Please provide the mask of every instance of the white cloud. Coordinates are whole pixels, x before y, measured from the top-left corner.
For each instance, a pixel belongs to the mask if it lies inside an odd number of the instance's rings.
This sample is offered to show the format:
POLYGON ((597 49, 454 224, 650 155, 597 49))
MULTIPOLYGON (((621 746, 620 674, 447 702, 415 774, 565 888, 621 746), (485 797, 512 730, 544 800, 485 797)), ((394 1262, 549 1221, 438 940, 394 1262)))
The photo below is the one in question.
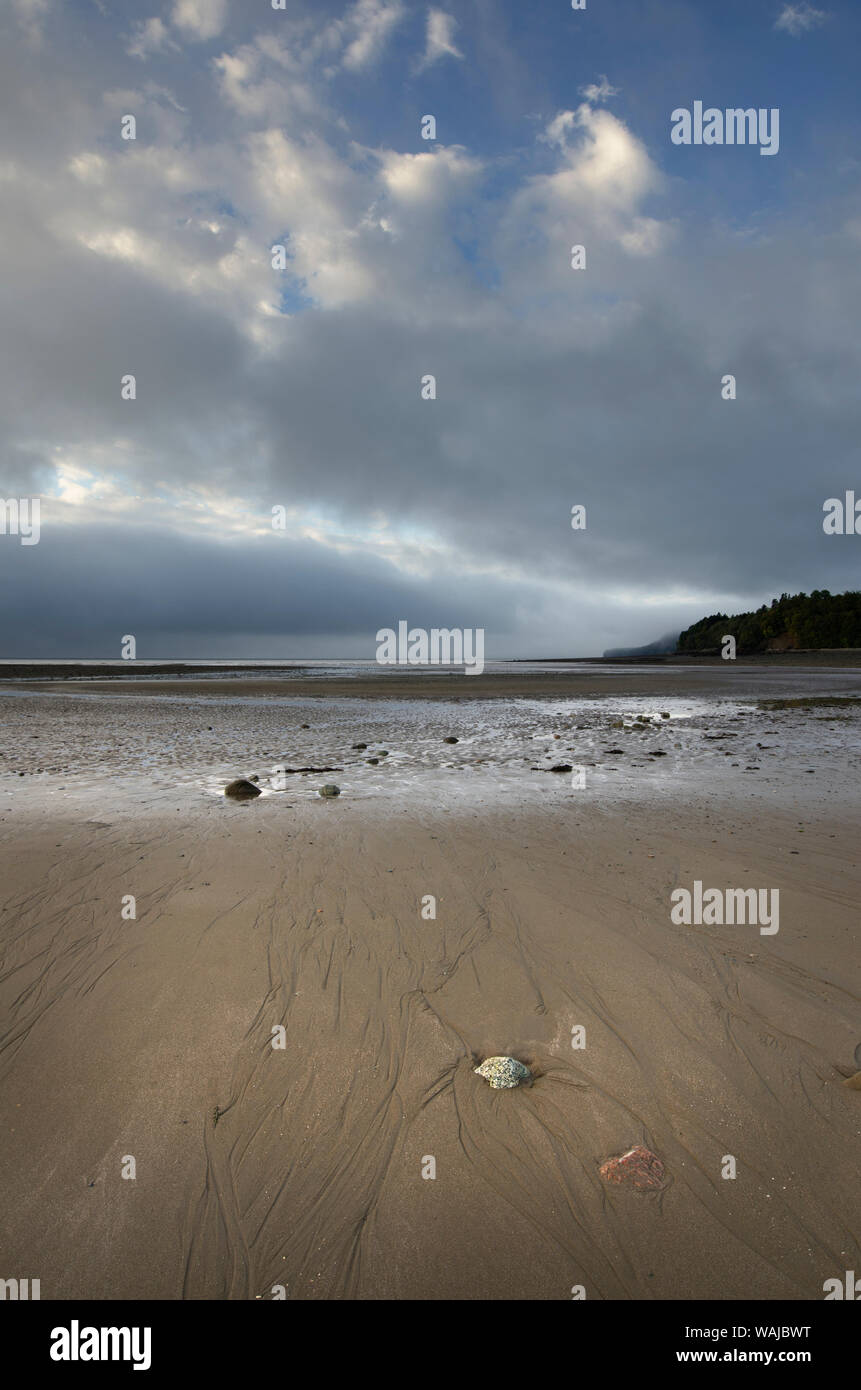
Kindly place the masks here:
POLYGON ((591 104, 596 104, 618 94, 618 89, 610 84, 606 76, 602 74, 597 82, 582 87, 578 90, 591 104))
POLYGON ((644 201, 663 187, 663 176, 643 145, 622 121, 606 110, 584 103, 575 111, 560 111, 538 139, 558 149, 557 166, 552 172, 531 177, 513 197, 500 222, 495 254, 506 271, 505 282, 513 298, 534 301, 538 296, 556 294, 571 278, 568 250, 573 244, 585 244, 588 255, 601 254, 604 258, 620 250, 626 259, 656 256, 675 234, 672 222, 659 221, 644 212, 644 201))
POLYGON ((355 35, 349 43, 343 58, 343 66, 349 69, 359 70, 369 65, 379 57, 392 31, 406 14, 401 0, 358 0, 343 22, 348 32, 353 31, 355 35))
POLYGON ((175 0, 172 16, 173 25, 186 31, 193 40, 205 41, 216 37, 222 30, 227 22, 228 14, 227 0, 175 0))
POLYGON ((302 285, 305 295, 321 308, 328 309, 372 299, 379 289, 379 274, 372 249, 385 236, 378 221, 368 215, 376 193, 371 173, 358 174, 317 136, 308 136, 303 140, 292 139, 278 129, 255 133, 249 140, 249 200, 258 207, 257 218, 287 236, 291 273, 302 285))
POLYGON ((774 25, 775 29, 784 31, 795 37, 799 37, 805 32, 823 23, 827 17, 827 12, 817 9, 806 0, 800 0, 800 3, 786 3, 774 25))
POLYGON ((245 44, 232 53, 225 53, 216 58, 213 65, 219 76, 220 90, 225 101, 243 117, 276 123, 284 120, 286 115, 319 115, 321 110, 318 92, 320 84, 312 80, 312 55, 296 43, 285 44, 271 36, 258 36, 253 43, 245 44))
POLYGON ((579 197, 586 193, 596 205, 628 212, 649 192, 657 188, 660 176, 643 145, 619 119, 608 112, 583 104, 576 113, 562 112, 548 126, 546 136, 562 146, 566 155, 564 167, 548 180, 549 184, 575 191, 579 197), (573 147, 567 140, 573 130, 582 131, 582 138, 573 147))
POLYGON ((471 187, 482 166, 480 162, 456 146, 418 154, 388 152, 382 156, 383 179, 387 190, 399 203, 424 209, 445 205, 457 191, 463 191, 471 187))
POLYGON ((448 56, 462 60, 464 56, 454 43, 454 33, 458 23, 454 17, 439 9, 431 8, 428 13, 425 51, 419 65, 419 70, 426 68, 443 57, 448 56))
POLYGON ((163 21, 158 17, 153 17, 143 22, 138 24, 134 35, 126 51, 130 55, 144 60, 151 54, 169 49, 176 50, 178 46, 170 39, 169 32, 163 21))
POLYGON ((106 174, 108 170, 108 162, 104 157, 96 153, 84 152, 72 159, 69 164, 69 168, 76 178, 83 183, 104 184, 106 174))
POLYGON ((568 132, 573 129, 577 122, 577 116, 575 112, 567 110, 560 112, 550 121, 539 139, 548 143, 565 147, 567 140, 568 132))

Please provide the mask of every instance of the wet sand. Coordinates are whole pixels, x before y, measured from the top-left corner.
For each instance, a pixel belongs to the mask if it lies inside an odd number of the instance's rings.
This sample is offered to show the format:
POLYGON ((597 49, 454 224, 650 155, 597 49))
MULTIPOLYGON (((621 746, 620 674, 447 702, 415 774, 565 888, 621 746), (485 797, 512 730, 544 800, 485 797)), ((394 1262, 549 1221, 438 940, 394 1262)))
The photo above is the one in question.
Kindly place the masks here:
POLYGON ((556 698, 587 699, 624 694, 632 698, 655 698, 682 694, 755 696, 824 689, 858 693, 861 682, 854 654, 841 654, 833 660, 820 656, 814 661, 790 667, 783 662, 769 659, 723 663, 716 661, 675 665, 610 663, 556 664, 541 670, 490 670, 468 675, 462 671, 386 669, 382 667, 347 676, 306 674, 295 669, 276 678, 249 674, 175 678, 153 675, 139 680, 128 674, 112 679, 78 676, 74 678, 0 680, 0 689, 62 694, 73 684, 90 694, 275 698, 441 700, 556 698))
POLYGON ((672 730, 612 729, 614 710, 526 709, 537 726, 534 751, 516 713, 469 746, 473 703, 440 710, 427 760, 415 720, 370 700, 374 747, 385 737, 392 766, 368 766, 349 745, 363 735, 358 706, 346 724, 334 705, 21 696, 0 699, 6 761, 0 784, 0 1088, 6 1265, 42 1282, 42 1298, 257 1298, 282 1285, 288 1298, 569 1299, 576 1284, 592 1299, 821 1298, 823 1281, 857 1267, 859 1094, 842 1085, 861 1036, 858 1005, 857 711, 716 709, 706 717, 673 705, 672 730), (692 882, 780 889, 780 933, 763 937, 754 926, 674 926, 670 892, 692 882), (599 1164, 641 1142, 662 1158, 667 1187, 649 1195, 606 1185, 599 1164), (280 748, 344 762, 337 778, 291 777, 281 793, 269 788, 263 756, 280 748), (589 738, 597 751, 585 794, 530 768, 589 738), (517 1055, 537 1074, 532 1087, 493 1092, 471 1069, 484 1055, 517 1055), (234 773, 260 772, 266 794, 244 806, 217 795, 231 740, 234 773), (29 764, 62 753, 69 764, 52 774, 29 764), (323 779, 343 785, 337 801, 315 795, 323 779), (668 757, 649 764, 644 749, 663 739, 668 757), (759 773, 746 772, 745 753, 761 744, 759 773), (136 895, 137 920, 122 920, 122 898, 136 895), (720 1177, 726 1154, 736 1157, 737 1178, 720 1177), (586 1048, 571 1048, 573 1027, 586 1027, 586 1048), (426 894, 437 898, 435 920, 421 916, 426 894), (276 1027, 285 1028, 285 1049, 271 1047, 276 1027), (625 748, 617 771, 605 747, 625 748), (463 744, 440 747, 449 726, 463 744))

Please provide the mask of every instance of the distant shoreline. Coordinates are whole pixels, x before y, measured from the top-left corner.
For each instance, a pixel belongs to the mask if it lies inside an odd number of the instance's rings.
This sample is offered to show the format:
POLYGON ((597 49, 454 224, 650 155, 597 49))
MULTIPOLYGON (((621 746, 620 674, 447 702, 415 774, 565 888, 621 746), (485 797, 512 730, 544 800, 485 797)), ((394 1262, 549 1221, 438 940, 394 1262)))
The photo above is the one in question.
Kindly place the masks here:
MULTIPOLYGON (((251 680, 264 671, 285 674, 303 673, 318 687, 322 678, 313 676, 314 669, 340 661, 336 658, 316 658, 311 661, 267 661, 255 658, 246 661, 89 663, 78 661, 25 661, 0 664, 0 686, 8 682, 58 683, 72 680, 126 685, 157 678, 165 685, 164 677, 211 676, 207 684, 218 685, 218 673, 233 682, 239 675, 251 680)), ((630 657, 557 657, 501 658, 486 665, 530 666, 635 668, 656 667, 669 671, 694 667, 713 667, 725 670, 753 665, 790 671, 795 667, 850 668, 861 667, 861 648, 840 648, 741 655, 734 664, 724 661, 720 656, 677 654, 630 657)), ((462 681, 463 675, 458 669, 373 667, 370 663, 360 678, 349 678, 350 685, 421 683, 436 684, 443 681, 462 681)), ((537 679, 534 675, 488 670, 483 675, 467 677, 468 684, 506 679, 515 683, 537 679)), ((346 681, 333 675, 325 681, 327 687, 346 681)), ((290 685, 307 684, 296 679, 290 685)))
POLYGON ((656 700, 674 695, 747 699, 767 695, 804 695, 819 692, 861 694, 861 659, 857 653, 852 660, 835 658, 813 661, 760 660, 664 662, 598 662, 590 660, 546 662, 544 670, 509 664, 503 669, 472 675, 451 669, 373 667, 343 675, 335 671, 306 675, 307 668, 247 667, 207 668, 203 678, 198 667, 139 667, 121 675, 113 668, 52 668, 52 675, 32 666, 17 667, 15 676, 0 675, 0 690, 9 696, 31 694, 68 698, 100 696, 199 699, 338 699, 452 701, 535 699, 593 699, 608 696, 656 700))

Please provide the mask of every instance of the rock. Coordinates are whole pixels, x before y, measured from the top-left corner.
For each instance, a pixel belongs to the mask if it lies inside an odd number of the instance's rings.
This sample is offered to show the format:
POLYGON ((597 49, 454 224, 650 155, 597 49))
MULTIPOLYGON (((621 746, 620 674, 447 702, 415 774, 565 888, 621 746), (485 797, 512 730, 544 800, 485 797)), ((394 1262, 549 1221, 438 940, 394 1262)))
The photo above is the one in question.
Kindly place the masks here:
POLYGON ((259 784, 261 778, 259 774, 250 777, 248 780, 255 784, 259 784))
POLYGON ((309 729, 310 725, 306 723, 305 723, 300 726, 303 729, 309 729))
POLYGON ((380 750, 378 753, 379 758, 383 758, 389 756, 388 752, 384 750, 380 750))
POLYGON ((610 748, 604 750, 605 754, 612 755, 624 755, 624 750, 620 748, 610 748))
POLYGON ((230 798, 240 800, 251 800, 262 794, 259 788, 252 781, 245 779, 234 779, 224 789, 224 795, 230 798))
POLYGON ((351 746, 355 750, 364 750, 368 747, 366 743, 358 743, 351 746))
POLYGON ((340 795, 340 788, 335 784, 324 784, 319 790, 319 795, 323 797, 336 797, 340 795))
POLYGON ((368 764, 377 766, 381 760, 377 757, 372 757, 365 760, 368 764))
POLYGON ((665 1167, 661 1160, 653 1153, 642 1145, 637 1145, 620 1156, 610 1158, 601 1165, 599 1170, 603 1180, 616 1184, 625 1184, 639 1191, 661 1189, 665 1184, 665 1167))
POLYGON ((442 740, 447 744, 457 744, 460 740, 456 737, 452 736, 447 736, 442 740))
POLYGON ((850 1089, 861 1091, 861 1071, 858 1071, 852 1076, 843 1081, 843 1085, 850 1089))
POLYGON ((618 720, 612 722, 609 727, 613 729, 620 729, 624 728, 624 720, 618 720))
POLYGON ((486 1080, 493 1089, 512 1088, 527 1080, 532 1081, 532 1073, 527 1067, 512 1057, 506 1056, 495 1056, 485 1060, 480 1066, 474 1068, 474 1072, 486 1080))
POLYGON ((662 757, 667 756, 666 752, 662 750, 653 750, 648 753, 648 756, 653 757, 662 757))
POLYGON ((661 718, 664 719, 669 719, 671 716, 670 712, 662 712, 661 714, 661 718))

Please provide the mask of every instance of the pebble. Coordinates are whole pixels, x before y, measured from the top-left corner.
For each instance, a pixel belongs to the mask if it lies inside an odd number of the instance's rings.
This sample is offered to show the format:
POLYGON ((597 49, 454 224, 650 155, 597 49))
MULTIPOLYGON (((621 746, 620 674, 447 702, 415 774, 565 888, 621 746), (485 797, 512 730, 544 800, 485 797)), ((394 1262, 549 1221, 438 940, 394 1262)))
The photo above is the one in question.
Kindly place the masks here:
POLYGON ((608 1182, 628 1185, 639 1191, 659 1189, 664 1186, 665 1176, 665 1166, 659 1158, 644 1146, 638 1144, 620 1156, 610 1158, 601 1165, 599 1170, 602 1178, 608 1182))

